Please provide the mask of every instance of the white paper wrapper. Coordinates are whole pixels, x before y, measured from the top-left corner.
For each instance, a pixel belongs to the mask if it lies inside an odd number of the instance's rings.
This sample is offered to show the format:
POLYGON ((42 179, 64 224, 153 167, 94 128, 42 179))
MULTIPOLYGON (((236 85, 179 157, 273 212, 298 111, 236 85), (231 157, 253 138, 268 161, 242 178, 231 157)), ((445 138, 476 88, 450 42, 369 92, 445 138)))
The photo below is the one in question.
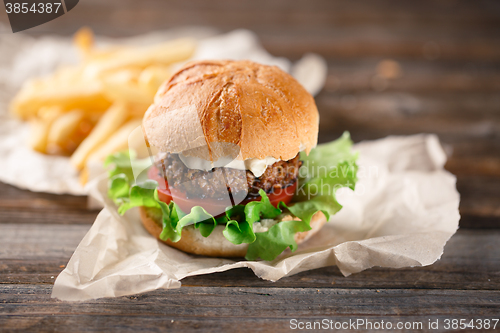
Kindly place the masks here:
POLYGON ((114 205, 106 196, 106 180, 95 181, 90 193, 105 205, 93 225, 76 250, 63 272, 58 276, 53 289, 52 297, 72 301, 136 294, 160 288, 178 288, 182 279, 189 276, 219 272, 240 267, 250 267, 260 278, 272 281, 307 270, 337 264, 344 276, 376 266, 395 268, 430 265, 442 256, 444 245, 457 229, 460 216, 458 212, 459 196, 455 188, 455 177, 443 169, 446 158, 435 135, 418 135, 407 137, 391 137, 376 141, 357 144, 354 148, 360 152, 358 179, 355 192, 348 189, 338 190, 338 200, 345 207, 324 226, 322 231, 300 246, 295 253, 285 252, 272 262, 258 261, 238 261, 189 255, 160 243, 144 230, 136 210, 119 217, 114 205))
MULTIPOLYGON (((40 154, 30 149, 26 143, 29 126, 25 123, 10 119, 7 109, 9 102, 24 81, 30 77, 50 74, 56 67, 64 63, 78 63, 78 56, 69 38, 60 38, 48 37, 36 39, 20 34, 0 34, 0 116, 0 181, 31 191, 61 194, 86 195, 88 190, 79 184, 77 173, 70 164, 68 158, 40 154)), ((325 82, 327 69, 324 59, 317 55, 307 55, 293 66, 287 59, 274 57, 264 50, 255 34, 247 30, 238 30, 222 35, 217 35, 213 29, 192 27, 148 34, 127 39, 117 40, 98 38, 98 44, 103 45, 117 43, 136 45, 153 44, 174 38, 190 36, 199 40, 198 47, 193 59, 248 59, 264 64, 275 65, 295 75, 300 82, 314 95, 320 91, 325 82)))

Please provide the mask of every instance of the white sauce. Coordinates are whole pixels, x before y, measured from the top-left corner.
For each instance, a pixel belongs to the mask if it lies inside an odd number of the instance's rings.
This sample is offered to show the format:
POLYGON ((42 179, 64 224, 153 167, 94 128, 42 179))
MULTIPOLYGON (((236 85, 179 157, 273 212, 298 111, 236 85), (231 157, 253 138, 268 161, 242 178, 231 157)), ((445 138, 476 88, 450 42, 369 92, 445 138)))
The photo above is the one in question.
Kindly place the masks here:
MULTIPOLYGON (((250 170, 256 177, 260 177, 264 173, 268 166, 269 166, 280 160, 273 157, 266 157, 263 159, 251 158, 244 160, 232 159, 229 157, 223 157, 216 161, 209 161, 204 159, 191 156, 186 156, 179 152, 179 157, 181 160, 188 168, 193 169, 208 171, 216 167, 224 167, 242 170, 250 170)), ((306 146, 300 142, 299 151, 305 150, 306 146)))
POLYGON ((259 222, 254 222, 252 228, 254 232, 254 233, 261 232, 265 232, 267 231, 273 226, 277 223, 277 221, 272 219, 263 219, 259 222))
POLYGON ((261 160, 256 158, 252 158, 244 160, 244 161, 236 159, 232 160, 230 158, 224 157, 214 162, 195 157, 179 154, 179 157, 186 166, 191 169, 195 169, 207 171, 213 168, 218 167, 224 167, 236 169, 241 170, 250 170, 256 177, 260 177, 264 172, 268 166, 273 164, 279 160, 272 157, 267 157, 261 160))
POLYGON ((259 177, 264 173, 268 166, 273 164, 279 160, 272 157, 266 157, 266 158, 262 160, 256 159, 258 158, 253 158, 245 160, 244 163, 246 169, 251 171, 256 177, 259 177))

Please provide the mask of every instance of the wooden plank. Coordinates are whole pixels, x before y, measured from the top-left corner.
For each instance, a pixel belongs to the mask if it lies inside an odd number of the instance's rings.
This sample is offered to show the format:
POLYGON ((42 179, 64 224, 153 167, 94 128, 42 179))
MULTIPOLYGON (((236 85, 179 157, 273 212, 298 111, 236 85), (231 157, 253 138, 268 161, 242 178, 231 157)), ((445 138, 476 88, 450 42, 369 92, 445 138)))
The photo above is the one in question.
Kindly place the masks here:
MULTIPOLYGON (((183 280, 183 284, 194 286, 226 286, 283 287, 354 288, 373 288, 476 289, 493 290, 500 289, 500 282, 496 277, 500 261, 500 250, 497 245, 500 234, 500 230, 483 231, 479 230, 459 230, 446 246, 443 258, 431 266, 419 268, 389 269, 376 268, 344 278, 336 267, 329 267, 298 274, 273 283, 259 279, 248 269, 231 270, 227 272, 187 278, 183 280)), ((69 259, 74 249, 86 232, 89 226, 79 225, 16 225, 2 224, 0 228, 0 279, 1 283, 52 283, 69 259)))
POLYGON ((40 193, 19 189, 13 186, 0 182, 0 224, 5 223, 48 223, 71 224, 92 224, 99 211, 87 210, 87 197, 83 196, 59 195, 44 193, 40 193))
MULTIPOLYGON (((137 315, 160 315, 166 312, 181 316, 195 316, 246 317, 259 316, 266 312, 269 317, 277 316, 283 310, 289 311, 289 315, 308 316, 316 316, 315 311, 322 307, 322 315, 349 315, 361 310, 368 315, 416 315, 429 312, 442 315, 451 314, 455 316, 473 314, 477 316, 498 314, 497 310, 500 303, 500 291, 463 290, 451 291, 447 290, 379 289, 304 288, 202 287, 184 287, 179 289, 159 290, 134 296, 101 299, 86 302, 72 303, 72 312, 84 314, 114 313, 120 316, 132 314, 137 315), (428 308, 415 307, 416 304, 427 304, 428 308), (362 305, 367 301, 373 304, 368 308, 362 305), (395 305, 392 310, 386 307, 389 302, 395 305), (139 304, 144 306, 133 308, 132 304, 139 304), (477 313, 473 312, 480 307, 484 310, 477 313)), ((37 285, 32 286, 7 284, 0 286, 0 294, 3 300, 12 306, 0 305, 0 314, 20 314, 34 312, 39 313, 64 314, 67 310, 67 303, 49 298, 51 291, 51 286, 37 285), (27 301, 30 305, 22 305, 27 301)))
POLYGON ((69 259, 67 255, 60 258, 47 258, 25 259, 10 259, 4 258, 0 259, 0 284, 52 284, 59 273, 63 270, 69 259))
MULTIPOLYGON (((500 89, 500 68, 498 62, 484 62, 471 64, 467 62, 433 61, 422 60, 418 61, 409 61, 405 59, 392 58, 399 66, 399 73, 397 77, 389 79, 375 76, 378 72, 377 67, 384 58, 355 58, 343 60, 331 59, 328 63, 328 76, 324 88, 324 92, 346 93, 370 91, 399 91, 425 93, 436 96, 440 93, 461 92, 475 97, 479 93, 498 93, 500 89)), ((442 95, 446 99, 447 95, 442 95)))
MULTIPOLYGON (((461 135, 457 133, 445 133, 442 131, 438 135, 441 143, 444 147, 449 159, 458 159, 452 165, 454 173, 470 176, 486 177, 490 176, 494 177, 498 175, 498 161, 500 157, 497 152, 500 151, 500 140, 494 136, 488 135, 461 135)), ((424 133, 433 133, 422 128, 414 127, 410 132, 404 133, 400 133, 397 128, 392 129, 384 126, 371 126, 368 121, 351 121, 340 117, 333 120, 327 120, 333 124, 329 127, 322 125, 323 119, 321 119, 318 143, 325 143, 339 138, 344 131, 349 131, 352 139, 355 143, 367 140, 377 140, 392 135, 410 135, 424 133)), ((372 123, 376 123, 375 119, 372 123)))
MULTIPOLYGON (((271 286, 278 287, 301 287, 305 288, 313 286, 320 288, 372 288, 379 289, 383 288, 454 289, 487 289, 496 290, 500 289, 500 282, 496 276, 500 262, 500 251, 497 247, 500 231, 461 230, 450 239, 445 248, 443 257, 431 266, 423 267, 395 269, 374 268, 346 277, 342 276, 337 267, 330 267, 304 272, 278 281, 271 286)), ((233 273, 227 272, 207 275, 200 277, 190 277, 182 280, 183 285, 198 286, 242 286, 263 287, 268 286, 269 282, 258 279, 248 269, 241 269, 233 273)))
MULTIPOLYGON (((416 3, 406 1, 397 3, 386 1, 361 1, 355 6, 329 1, 274 1, 270 3, 264 0, 252 1, 211 1, 209 5, 203 1, 191 1, 188 5, 181 1, 170 1, 166 3, 159 1, 144 1, 140 4, 133 1, 110 1, 102 2, 93 0, 82 3, 74 19, 79 21, 84 18, 93 19, 103 24, 105 20, 97 20, 104 18, 112 12, 119 18, 126 18, 136 12, 136 20, 141 23, 133 28, 142 30, 155 24, 160 28, 190 24, 209 24, 217 26, 242 26, 256 27, 260 25, 268 28, 302 26, 325 27, 341 27, 366 24, 382 26, 396 26, 403 27, 414 26, 438 28, 448 31, 450 25, 457 28, 481 29, 498 27, 498 6, 492 1, 475 2, 474 6, 461 2, 452 3, 427 1, 416 3), (430 12, 427 8, 434 8, 430 12)), ((130 32, 132 28, 118 19, 114 25, 121 25, 130 32)), ((57 25, 67 26, 72 22, 64 22, 57 25)))
POLYGON ((69 225, 47 224, 0 224, 0 260, 9 259, 20 259, 27 258, 38 259, 61 258, 69 258, 72 254, 79 243, 90 227, 89 225, 69 225))
POLYGON ((205 25, 217 27, 225 31, 240 28, 252 29, 258 33, 265 47, 273 54, 295 58, 302 56, 304 52, 316 52, 332 58, 345 58, 375 56, 397 56, 415 59, 423 59, 429 42, 436 43, 440 59, 485 60, 496 61, 500 55, 499 32, 499 6, 491 0, 472 5, 461 3, 452 4, 428 2, 427 6, 421 3, 396 4, 384 1, 364 1, 358 6, 342 5, 337 2, 330 4, 326 1, 313 2, 302 1, 295 5, 282 1, 275 3, 247 1, 238 2, 224 1, 208 4, 202 1, 187 5, 180 1, 164 3, 155 1, 129 2, 125 3, 116 1, 107 2, 91 1, 79 4, 78 10, 72 13, 72 20, 54 20, 41 27, 28 30, 31 35, 49 32, 70 35, 80 26, 91 25, 98 33, 113 36, 125 36, 134 35, 157 29, 164 29, 189 25, 205 25), (114 17, 113 25, 109 25, 109 16, 114 17))
POLYGON ((457 184, 457 189, 462 195, 461 199, 464 204, 461 207, 461 212, 465 214, 487 217, 497 218, 500 226, 500 177, 461 176, 457 184))
POLYGON ((335 324, 340 331, 343 324, 347 331, 363 331, 374 330, 381 322, 390 323, 392 328, 390 332, 426 331, 435 332, 450 332, 449 328, 445 329, 446 320, 455 319, 467 319, 467 324, 472 319, 490 319, 483 316, 475 316, 471 314, 466 316, 436 315, 406 316, 394 315, 376 316, 361 314, 355 314, 351 316, 320 316, 291 318, 285 311, 282 317, 270 318, 263 314, 259 317, 189 317, 167 314, 155 316, 143 315, 113 316, 104 314, 78 315, 70 313, 63 316, 56 316, 32 314, 23 316, 0 317, 0 324, 8 331, 50 332, 54 330, 68 332, 104 331, 109 332, 148 332, 152 331, 185 332, 278 332, 289 332, 300 327, 306 329, 306 322, 312 322, 308 325, 316 325, 314 330, 335 330, 335 324), (430 322, 437 323, 439 328, 435 329, 429 329, 430 322), (398 325, 410 325, 405 329, 397 329, 398 325), (363 320, 358 327, 354 325, 357 319, 363 320), (323 320, 327 321, 326 326, 320 326, 323 320), (302 326, 296 326, 299 320, 302 326))
POLYGON ((327 35, 319 36, 316 31, 301 35, 293 35, 286 32, 277 32, 273 34, 260 34, 262 43, 269 52, 276 55, 297 58, 303 55, 305 51, 318 53, 330 59, 360 57, 398 57, 412 59, 426 59, 426 45, 437 45, 436 57, 443 60, 456 60, 465 61, 470 60, 493 61, 500 57, 500 47, 497 39, 483 38, 476 36, 462 37, 460 41, 453 41, 446 35, 421 32, 412 34, 407 31, 400 31, 400 35, 389 29, 378 30, 373 26, 368 26, 363 29, 356 28, 348 29, 332 29, 327 35))
MULTIPOLYGON (((320 114, 320 143, 335 139, 343 131, 347 130, 351 132, 355 141, 380 138, 389 135, 405 135, 425 132, 439 134, 442 140, 455 142, 459 141, 465 144, 477 143, 474 148, 468 151, 482 150, 486 147, 498 148, 500 142, 494 134, 500 131, 500 119, 497 111, 500 101, 497 93, 462 93, 458 92, 442 93, 435 93, 396 91, 389 91, 379 92, 364 90, 359 91, 330 92, 325 91, 316 97, 316 101, 320 114)), ((488 155, 499 158, 498 150, 489 150, 488 155)), ((360 79, 369 85, 369 77, 360 79)))
POLYGON ((328 132, 341 126, 345 130, 355 132, 361 127, 381 133, 388 133, 394 135, 406 135, 420 133, 435 133, 447 137, 491 138, 500 131, 500 122, 495 115, 482 118, 476 118, 470 113, 466 116, 453 117, 446 114, 446 109, 434 108, 432 113, 420 112, 420 100, 408 95, 377 97, 345 95, 328 101, 322 100, 317 101, 321 119, 320 131, 328 132))
POLYGON ((497 317, 500 304, 500 291, 494 291, 389 290, 359 289, 273 288, 235 288, 187 287, 175 290, 160 290, 132 297, 122 297, 69 304, 49 298, 50 286, 0 285, 0 294, 3 301, 0 305, 0 326, 7 328, 29 328, 36 331, 51 327, 63 331, 84 329, 114 330, 139 330, 154 329, 185 330, 196 327, 204 331, 223 330, 269 328, 281 331, 290 329, 290 319, 313 320, 329 319, 339 321, 360 317, 373 320, 400 321, 454 318, 462 318, 497 317))
POLYGON ((20 206, 18 201, 18 207, 14 208, 9 207, 0 211, 0 224, 5 223, 12 223, 29 224, 33 223, 48 224, 54 223, 63 224, 92 224, 98 213, 97 211, 82 210, 84 211, 76 210, 69 208, 59 210, 51 209, 33 209, 27 202, 25 206, 20 206))
POLYGON ((69 303, 74 314, 113 314, 117 316, 136 315, 155 316, 169 313, 177 316, 198 317, 259 317, 263 315, 271 318, 283 315, 283 311, 287 311, 289 316, 315 317, 320 314, 326 316, 362 314, 369 315, 416 315, 429 313, 458 316, 467 315, 498 315, 498 307, 500 303, 500 291, 490 291, 470 290, 466 291, 395 289, 379 290, 375 289, 305 288, 256 288, 228 287, 224 288, 210 287, 184 287, 179 289, 159 290, 134 296, 100 299, 86 302, 70 303, 50 299, 51 287, 42 285, 27 286, 23 285, 0 285, 0 292, 4 304, 0 304, 0 315, 19 315, 33 313, 54 315, 67 313, 69 303), (415 306, 425 304, 428 308, 415 306), (393 304, 392 310, 386 305, 393 304), (369 302, 370 307, 365 306, 369 302))

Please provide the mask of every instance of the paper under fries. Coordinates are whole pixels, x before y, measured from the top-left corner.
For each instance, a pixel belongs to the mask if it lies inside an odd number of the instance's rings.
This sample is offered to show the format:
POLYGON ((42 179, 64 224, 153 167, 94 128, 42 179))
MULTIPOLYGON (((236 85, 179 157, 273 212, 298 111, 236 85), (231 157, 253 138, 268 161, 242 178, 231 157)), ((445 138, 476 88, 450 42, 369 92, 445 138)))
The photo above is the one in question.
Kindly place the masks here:
POLYGON ((170 77, 172 71, 170 66, 176 62, 188 60, 194 52, 196 44, 193 39, 179 39, 148 46, 137 47, 117 45, 103 49, 96 48, 92 31, 87 28, 82 28, 74 35, 74 44, 82 56, 82 62, 76 66, 62 67, 49 77, 34 79, 27 82, 11 102, 10 107, 11 113, 33 125, 29 143, 34 149, 42 153, 65 155, 71 155, 71 162, 79 171, 84 167, 88 159, 102 159, 108 154, 126 147, 126 137, 132 130, 132 126, 138 127, 145 112, 152 102, 159 86, 170 77))

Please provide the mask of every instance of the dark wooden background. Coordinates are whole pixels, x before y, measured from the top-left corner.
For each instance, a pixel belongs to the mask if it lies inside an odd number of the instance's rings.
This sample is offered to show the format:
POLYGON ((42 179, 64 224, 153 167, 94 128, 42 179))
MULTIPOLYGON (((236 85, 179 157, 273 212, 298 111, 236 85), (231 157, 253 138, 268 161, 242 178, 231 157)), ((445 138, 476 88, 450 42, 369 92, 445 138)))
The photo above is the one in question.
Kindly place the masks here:
MULTIPOLYGON (((431 267, 396 269, 376 268, 345 278, 335 266, 303 273, 272 283, 260 280, 246 269, 185 279, 181 290, 157 291, 135 296, 72 304, 49 299, 52 284, 98 213, 86 210, 85 198, 32 193, 0 183, 0 330, 19 329, 49 331, 171 329, 180 331, 197 328, 208 331, 229 330, 288 330, 291 317, 306 320, 365 318, 372 320, 399 321, 438 319, 452 318, 498 317, 500 312, 500 78, 500 1, 386 1, 382 0, 346 1, 311 0, 191 1, 81 0, 75 9, 58 19, 28 31, 33 36, 48 34, 70 35, 83 25, 90 26, 98 34, 110 36, 130 36, 154 30, 193 25, 216 27, 223 32, 245 27, 256 32, 267 50, 274 55, 297 60, 306 52, 316 52, 327 59, 329 70, 326 86, 316 99, 321 116, 320 142, 336 139, 345 130, 349 130, 355 141, 426 132, 438 134, 449 156, 446 168, 457 176, 457 188, 461 195, 461 228, 446 246, 443 258, 431 267), (402 74, 396 78, 385 78, 376 65, 385 60, 396 61, 402 74)), ((1 11, 0 22, 7 22, 6 14, 1 11)))

